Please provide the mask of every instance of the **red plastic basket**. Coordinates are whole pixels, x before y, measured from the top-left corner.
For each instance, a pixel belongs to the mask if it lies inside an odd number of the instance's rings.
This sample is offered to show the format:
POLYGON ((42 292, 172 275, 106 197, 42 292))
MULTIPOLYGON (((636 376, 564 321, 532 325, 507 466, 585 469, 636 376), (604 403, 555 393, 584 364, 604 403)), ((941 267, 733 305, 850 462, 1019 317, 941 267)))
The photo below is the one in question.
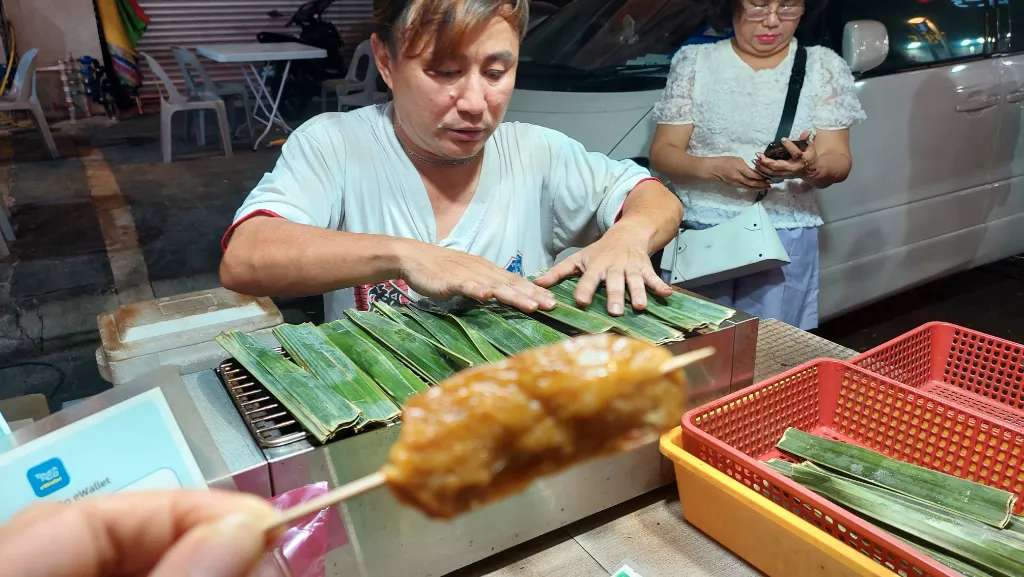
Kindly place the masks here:
MULTIPOLYGON (((788 426, 867 447, 895 458, 1020 494, 1024 491, 1024 434, 968 408, 963 408, 841 361, 818 360, 689 412, 683 416, 683 447, 690 453, 897 573, 914 576, 954 575, 958 574, 915 551, 885 532, 765 466, 762 461, 780 455, 775 445, 788 426)), ((1017 514, 1024 505, 1023 499, 1017 501, 1017 514)))
POLYGON ((856 357, 851 362, 861 367, 964 407, 968 407, 1024 432, 1024 345, 1019 344, 952 324, 935 322, 922 326, 856 357))

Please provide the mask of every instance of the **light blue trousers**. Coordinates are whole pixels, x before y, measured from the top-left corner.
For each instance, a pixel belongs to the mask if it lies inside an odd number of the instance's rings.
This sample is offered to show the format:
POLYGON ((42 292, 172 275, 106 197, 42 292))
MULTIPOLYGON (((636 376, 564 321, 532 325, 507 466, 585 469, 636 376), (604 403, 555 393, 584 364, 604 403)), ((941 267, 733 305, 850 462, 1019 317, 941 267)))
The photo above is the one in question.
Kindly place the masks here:
POLYGON ((817 328, 819 316, 819 291, 820 279, 818 229, 814 228, 799 228, 795 229, 778 229, 778 234, 791 260, 790 264, 751 275, 694 288, 694 292, 705 296, 723 305, 744 311, 760 318, 776 319, 805 330, 817 328))

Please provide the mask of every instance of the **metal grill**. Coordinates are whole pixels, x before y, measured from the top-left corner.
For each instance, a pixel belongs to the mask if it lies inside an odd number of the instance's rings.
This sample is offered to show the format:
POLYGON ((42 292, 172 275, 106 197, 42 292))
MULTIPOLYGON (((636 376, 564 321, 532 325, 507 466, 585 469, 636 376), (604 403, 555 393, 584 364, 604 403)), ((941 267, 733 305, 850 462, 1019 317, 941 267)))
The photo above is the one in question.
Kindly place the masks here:
MULTIPOLYGON (((222 362, 216 371, 246 425, 259 445, 264 448, 273 448, 306 439, 308 434, 295 418, 253 375, 234 359, 230 358, 222 362)), ((288 358, 283 349, 277 349, 278 352, 288 358)))

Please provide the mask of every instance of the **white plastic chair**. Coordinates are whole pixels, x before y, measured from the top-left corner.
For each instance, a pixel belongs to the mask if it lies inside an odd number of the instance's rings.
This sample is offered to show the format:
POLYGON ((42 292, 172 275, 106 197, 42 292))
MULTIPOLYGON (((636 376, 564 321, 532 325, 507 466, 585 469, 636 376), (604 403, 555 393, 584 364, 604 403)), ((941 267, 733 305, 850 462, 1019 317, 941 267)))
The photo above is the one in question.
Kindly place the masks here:
POLYGON ((325 112, 327 91, 333 89, 338 100, 338 112, 348 108, 357 108, 386 101, 388 97, 388 92, 378 90, 378 82, 380 77, 372 51, 370 40, 365 40, 357 46, 350 64, 345 78, 329 80, 323 83, 321 96, 325 112))
POLYGON ((224 101, 217 95, 204 93, 188 99, 179 92, 162 66, 151 56, 144 52, 138 53, 144 57, 153 73, 157 76, 163 86, 161 92, 161 147, 164 164, 172 162, 172 122, 174 113, 181 111, 214 110, 217 116, 219 130, 226 158, 233 156, 230 130, 224 101))
POLYGON ((0 97, 0 112, 24 110, 30 112, 35 120, 52 158, 56 158, 60 156, 36 93, 36 57, 38 53, 38 49, 30 49, 22 55, 17 68, 10 93, 0 97))
MULTIPOLYGON (((242 82, 221 82, 213 81, 199 59, 191 50, 178 46, 172 46, 172 51, 183 73, 190 98, 200 97, 204 94, 212 94, 225 99, 232 97, 236 97, 240 99, 244 109, 246 125, 251 143, 254 139, 252 120, 252 105, 248 88, 242 82)), ((205 130, 205 113, 200 110, 198 128, 198 144, 206 145, 205 130)))

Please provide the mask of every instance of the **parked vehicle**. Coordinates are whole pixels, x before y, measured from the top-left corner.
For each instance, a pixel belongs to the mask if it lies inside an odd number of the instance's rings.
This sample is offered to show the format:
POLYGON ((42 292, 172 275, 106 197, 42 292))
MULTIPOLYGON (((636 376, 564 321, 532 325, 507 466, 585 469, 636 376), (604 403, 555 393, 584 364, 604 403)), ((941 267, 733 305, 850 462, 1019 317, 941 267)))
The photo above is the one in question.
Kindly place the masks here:
MULTIPOLYGON (((806 29, 803 40, 815 39, 843 54, 856 74, 858 92, 869 118, 851 131, 855 168, 848 181, 819 192, 825 224, 821 231, 822 317, 834 316, 921 283, 961 270, 1024 252, 1024 121, 1024 0, 936 0, 928 3, 881 0, 832 0, 819 23, 806 29)), ((663 87, 671 56, 685 42, 693 42, 702 27, 702 0, 574 0, 531 30, 524 41, 518 87, 505 118, 547 125, 575 137, 592 150, 645 162, 654 127, 649 114, 663 87)))

